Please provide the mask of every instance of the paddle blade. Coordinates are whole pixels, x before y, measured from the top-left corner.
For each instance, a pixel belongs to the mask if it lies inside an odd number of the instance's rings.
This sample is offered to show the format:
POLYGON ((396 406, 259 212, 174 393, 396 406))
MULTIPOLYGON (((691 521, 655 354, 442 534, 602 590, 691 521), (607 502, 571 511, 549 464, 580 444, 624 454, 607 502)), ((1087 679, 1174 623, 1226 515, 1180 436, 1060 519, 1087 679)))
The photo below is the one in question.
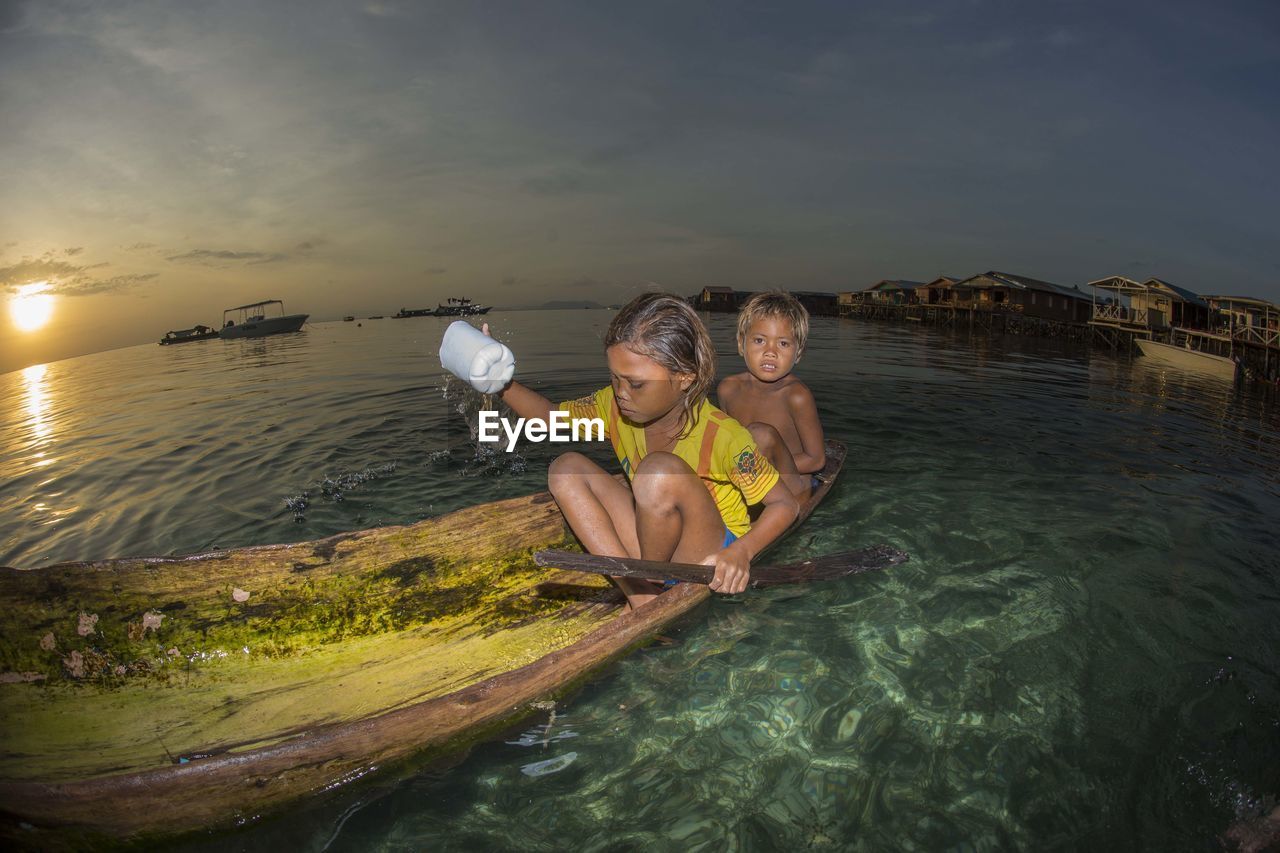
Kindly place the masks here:
MULTIPOLYGON (((818 557, 785 566, 752 566, 750 586, 759 587, 790 583, 825 581, 881 569, 908 561, 908 553, 886 545, 876 545, 864 549, 818 557)), ((623 577, 640 578, 661 581, 670 580, 707 584, 714 578, 714 566, 644 560, 638 558, 603 556, 563 551, 549 550, 536 552, 533 558, 538 565, 623 577)))
POLYGON ((791 583, 833 580, 870 571, 878 570, 909 561, 908 552, 883 544, 877 544, 863 549, 811 558, 797 563, 774 567, 752 567, 750 586, 754 587, 791 583))

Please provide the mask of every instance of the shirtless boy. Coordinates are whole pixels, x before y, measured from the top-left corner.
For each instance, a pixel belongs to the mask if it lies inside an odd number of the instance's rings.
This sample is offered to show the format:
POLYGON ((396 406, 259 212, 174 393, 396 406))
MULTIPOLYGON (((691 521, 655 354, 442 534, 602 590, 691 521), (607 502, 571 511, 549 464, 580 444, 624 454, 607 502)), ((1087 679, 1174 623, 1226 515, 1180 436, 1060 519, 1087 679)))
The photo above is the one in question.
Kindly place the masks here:
POLYGON ((771 291, 754 294, 740 309, 737 335, 738 349, 746 363, 747 371, 721 380, 717 392, 720 407, 735 420, 747 426, 757 444, 781 475, 789 490, 798 498, 808 497, 811 487, 811 475, 821 470, 825 463, 824 438, 813 395, 791 372, 803 352, 808 333, 809 317, 805 308, 788 292, 771 291))

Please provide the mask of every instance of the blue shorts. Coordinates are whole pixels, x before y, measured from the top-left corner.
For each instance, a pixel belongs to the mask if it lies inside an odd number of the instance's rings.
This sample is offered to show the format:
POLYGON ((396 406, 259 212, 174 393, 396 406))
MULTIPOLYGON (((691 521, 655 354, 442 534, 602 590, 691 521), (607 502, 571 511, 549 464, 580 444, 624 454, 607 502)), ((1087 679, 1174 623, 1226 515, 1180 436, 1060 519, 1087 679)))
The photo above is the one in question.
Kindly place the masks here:
MULTIPOLYGON (((722 545, 722 549, 729 546, 733 542, 739 537, 726 527, 722 545)), ((663 584, 663 590, 668 589, 681 582, 675 579, 668 579, 663 584)))

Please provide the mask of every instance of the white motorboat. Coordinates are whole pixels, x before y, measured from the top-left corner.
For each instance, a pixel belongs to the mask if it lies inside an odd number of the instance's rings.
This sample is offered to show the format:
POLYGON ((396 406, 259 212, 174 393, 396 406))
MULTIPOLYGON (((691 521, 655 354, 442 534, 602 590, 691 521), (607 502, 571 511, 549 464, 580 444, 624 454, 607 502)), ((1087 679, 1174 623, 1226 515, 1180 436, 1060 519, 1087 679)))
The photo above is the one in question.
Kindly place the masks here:
POLYGON ((284 314, 283 304, 282 300, 268 300, 224 310, 224 324, 220 331, 220 338, 236 338, 257 337, 298 331, 310 315, 304 314, 284 314))
POLYGON ((1138 338, 1136 343, 1144 356, 1174 367, 1203 374, 1218 376, 1230 380, 1235 378, 1238 365, 1231 359, 1199 351, 1185 346, 1179 346, 1138 338))

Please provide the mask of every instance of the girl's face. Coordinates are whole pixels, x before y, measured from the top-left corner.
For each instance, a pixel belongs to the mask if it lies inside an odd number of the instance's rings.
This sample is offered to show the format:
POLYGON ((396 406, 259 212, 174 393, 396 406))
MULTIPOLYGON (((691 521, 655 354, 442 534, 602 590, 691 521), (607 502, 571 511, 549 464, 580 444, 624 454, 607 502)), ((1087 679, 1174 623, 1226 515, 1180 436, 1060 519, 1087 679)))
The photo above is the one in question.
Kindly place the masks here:
POLYGON ((740 347, 740 353, 744 358, 749 372, 762 382, 774 382, 784 377, 790 372, 798 358, 792 324, 784 318, 774 316, 760 318, 750 325, 740 347))
POLYGON ((628 345, 619 343, 607 348, 606 354, 616 401, 623 416, 634 423, 648 424, 666 415, 682 403, 684 393, 694 382, 693 374, 673 373, 651 358, 633 350, 628 345))

